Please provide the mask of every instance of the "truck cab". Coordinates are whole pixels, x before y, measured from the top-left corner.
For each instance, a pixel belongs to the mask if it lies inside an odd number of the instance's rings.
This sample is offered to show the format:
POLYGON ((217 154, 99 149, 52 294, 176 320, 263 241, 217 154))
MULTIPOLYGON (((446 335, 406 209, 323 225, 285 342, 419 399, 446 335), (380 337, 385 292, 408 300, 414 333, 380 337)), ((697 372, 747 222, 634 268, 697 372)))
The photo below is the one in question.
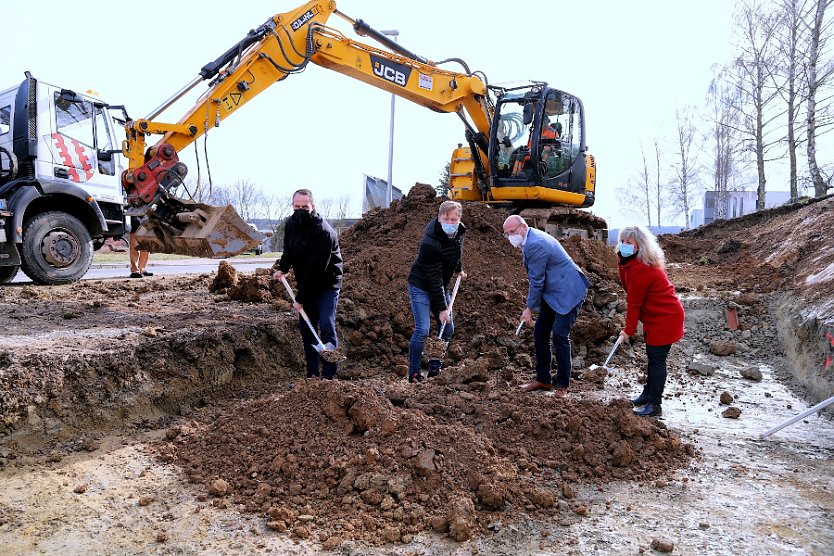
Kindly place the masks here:
POLYGON ((120 179, 125 166, 121 151, 126 115, 123 109, 110 107, 90 94, 73 92, 38 80, 27 73, 26 79, 18 86, 0 92, 0 284, 10 281, 20 268, 37 284, 60 284, 75 281, 86 273, 92 260, 93 251, 100 247, 108 237, 121 237, 126 231, 124 211, 125 200, 120 179))

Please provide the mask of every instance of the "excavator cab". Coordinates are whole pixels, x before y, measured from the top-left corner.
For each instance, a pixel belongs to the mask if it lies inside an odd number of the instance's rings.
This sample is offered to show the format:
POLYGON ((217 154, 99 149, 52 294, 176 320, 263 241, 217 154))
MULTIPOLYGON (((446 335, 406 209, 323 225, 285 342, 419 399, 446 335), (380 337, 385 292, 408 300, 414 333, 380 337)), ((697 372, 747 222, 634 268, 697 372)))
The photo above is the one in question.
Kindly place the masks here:
POLYGON ((491 190, 496 199, 524 200, 528 206, 538 200, 544 203, 559 203, 572 206, 585 207, 592 206, 595 176, 588 169, 588 161, 594 162, 586 150, 584 110, 580 100, 571 94, 549 87, 544 83, 534 83, 533 85, 509 89, 500 89, 497 96, 489 155, 491 190))

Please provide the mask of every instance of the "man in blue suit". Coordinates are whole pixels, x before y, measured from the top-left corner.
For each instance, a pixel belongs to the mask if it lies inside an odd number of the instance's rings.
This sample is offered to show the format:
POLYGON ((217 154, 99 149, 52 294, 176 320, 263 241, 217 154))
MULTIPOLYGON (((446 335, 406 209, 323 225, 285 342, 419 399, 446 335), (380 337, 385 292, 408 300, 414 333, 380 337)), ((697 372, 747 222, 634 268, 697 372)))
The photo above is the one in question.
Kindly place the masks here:
POLYGON ((521 317, 528 325, 532 324, 532 312, 538 309, 538 315, 534 327, 534 339, 536 358, 536 379, 520 388, 526 391, 553 389, 551 371, 552 354, 550 345, 552 340, 555 350, 557 369, 555 385, 557 398, 565 398, 569 386, 571 367, 571 354, 570 331, 578 315, 590 282, 556 239, 541 230, 530 228, 521 216, 513 215, 506 219, 503 225, 504 235, 514 247, 522 250, 522 260, 527 270, 529 285, 526 307, 521 317))

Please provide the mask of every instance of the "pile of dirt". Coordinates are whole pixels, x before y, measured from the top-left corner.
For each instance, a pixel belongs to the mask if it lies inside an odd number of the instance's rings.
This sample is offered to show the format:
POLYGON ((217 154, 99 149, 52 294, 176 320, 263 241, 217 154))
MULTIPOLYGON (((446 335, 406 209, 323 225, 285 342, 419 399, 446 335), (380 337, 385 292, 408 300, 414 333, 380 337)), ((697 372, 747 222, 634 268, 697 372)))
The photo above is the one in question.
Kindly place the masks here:
POLYGON ((231 504, 259 514, 277 531, 290 532, 298 538, 314 538, 335 549, 344 539, 360 539, 374 545, 409 541, 414 535, 429 528, 461 541, 484 532, 493 521, 514 522, 524 513, 528 517, 568 519, 587 510, 572 500, 576 482, 602 483, 612 480, 652 480, 686 464, 694 449, 656 420, 636 418, 626 400, 609 405, 568 400, 553 403, 553 396, 529 396, 500 381, 422 384, 418 392, 400 380, 379 385, 309 380, 284 393, 241 404, 214 416, 166 431, 170 441, 157 448, 162 459, 184 467, 189 481, 203 485, 205 494, 200 497, 222 508, 231 504))
MULTIPOLYGON (((338 315, 341 336, 350 358, 345 371, 351 376, 388 371, 406 363, 409 339, 414 327, 407 288, 407 279, 426 225, 437 213, 442 200, 429 185, 416 184, 404 199, 393 202, 390 208, 372 211, 340 237, 345 263, 345 279, 338 315)), ((461 283, 455 306, 455 335, 448 353, 451 362, 459 362, 464 358, 488 357, 497 369, 517 360, 517 355, 533 353, 531 332, 525 329, 518 338, 514 334, 525 305, 528 283, 518 250, 511 247, 502 234, 502 224, 508 213, 479 203, 464 203, 462 221, 467 228, 463 257, 463 267, 469 277, 461 283)), ((574 352, 583 354, 614 335, 622 323, 623 306, 619 303, 616 258, 603 243, 572 238, 562 244, 593 283, 573 331, 574 352)))
MULTIPOLYGON (((794 291, 808 304, 830 304, 834 281, 834 229, 831 223, 834 218, 834 195, 823 198, 807 199, 801 202, 761 211, 738 218, 719 221, 676 235, 664 235, 660 239, 670 262, 694 265, 700 268, 687 268, 682 272, 670 271, 682 286, 696 289, 706 287, 754 292, 794 291)), ((834 305, 830 305, 828 316, 834 320, 834 305)))

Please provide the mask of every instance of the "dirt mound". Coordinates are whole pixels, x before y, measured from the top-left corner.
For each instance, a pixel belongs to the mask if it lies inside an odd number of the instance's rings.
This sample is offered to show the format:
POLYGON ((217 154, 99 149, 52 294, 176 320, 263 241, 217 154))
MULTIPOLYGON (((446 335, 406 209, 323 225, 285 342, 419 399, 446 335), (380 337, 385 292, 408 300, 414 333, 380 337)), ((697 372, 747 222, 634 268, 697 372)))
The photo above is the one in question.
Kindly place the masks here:
POLYGON ((607 407, 597 402, 554 401, 552 396, 528 396, 499 382, 462 385, 425 384, 417 390, 398 380, 378 387, 341 382, 307 381, 283 394, 261 398, 201 421, 168 430, 170 442, 158 447, 161 459, 183 466, 190 481, 204 485, 215 506, 234 504, 264 516, 269 527, 303 538, 315 537, 332 549, 347 539, 360 539, 372 544, 409 541, 413 535, 430 528, 461 541, 484 532, 492 521, 512 522, 520 516, 550 517, 584 510, 570 502, 575 482, 605 482, 614 479, 650 480, 686 463, 693 450, 658 421, 636 418, 625 400, 607 407))
MULTIPOLYGON (((442 198, 436 197, 433 188, 417 184, 403 200, 393 202, 390 208, 372 211, 340 237, 345 263, 345 279, 338 316, 341 336, 347 348, 349 360, 345 367, 349 376, 376 374, 406 363, 409 339, 414 329, 407 289, 407 279, 426 225, 437 214, 442 198)), ((502 235, 502 225, 507 212, 478 203, 464 203, 462 220, 467 230, 462 264, 469 277, 462 282, 455 305, 455 335, 448 351, 448 360, 459 363, 464 357, 474 358, 487 357, 497 369, 517 361, 517 354, 533 354, 532 335, 527 329, 517 338, 514 333, 525 305, 528 283, 518 250, 512 248, 502 235)), ((603 243, 572 238, 562 244, 593 282, 573 332, 574 350, 580 357, 616 333, 622 322, 615 257, 603 243)))
MULTIPOLYGON (((770 292, 778 290, 793 290, 808 303, 829 303, 834 283, 834 235, 834 197, 829 196, 758 212, 744 217, 721 221, 673 236, 662 236, 661 241, 670 262, 694 264, 703 267, 703 272, 687 272, 680 280, 691 287, 693 279, 703 286, 735 289, 754 292, 770 292)), ((830 306, 830 317, 834 319, 834 306, 830 306)))

